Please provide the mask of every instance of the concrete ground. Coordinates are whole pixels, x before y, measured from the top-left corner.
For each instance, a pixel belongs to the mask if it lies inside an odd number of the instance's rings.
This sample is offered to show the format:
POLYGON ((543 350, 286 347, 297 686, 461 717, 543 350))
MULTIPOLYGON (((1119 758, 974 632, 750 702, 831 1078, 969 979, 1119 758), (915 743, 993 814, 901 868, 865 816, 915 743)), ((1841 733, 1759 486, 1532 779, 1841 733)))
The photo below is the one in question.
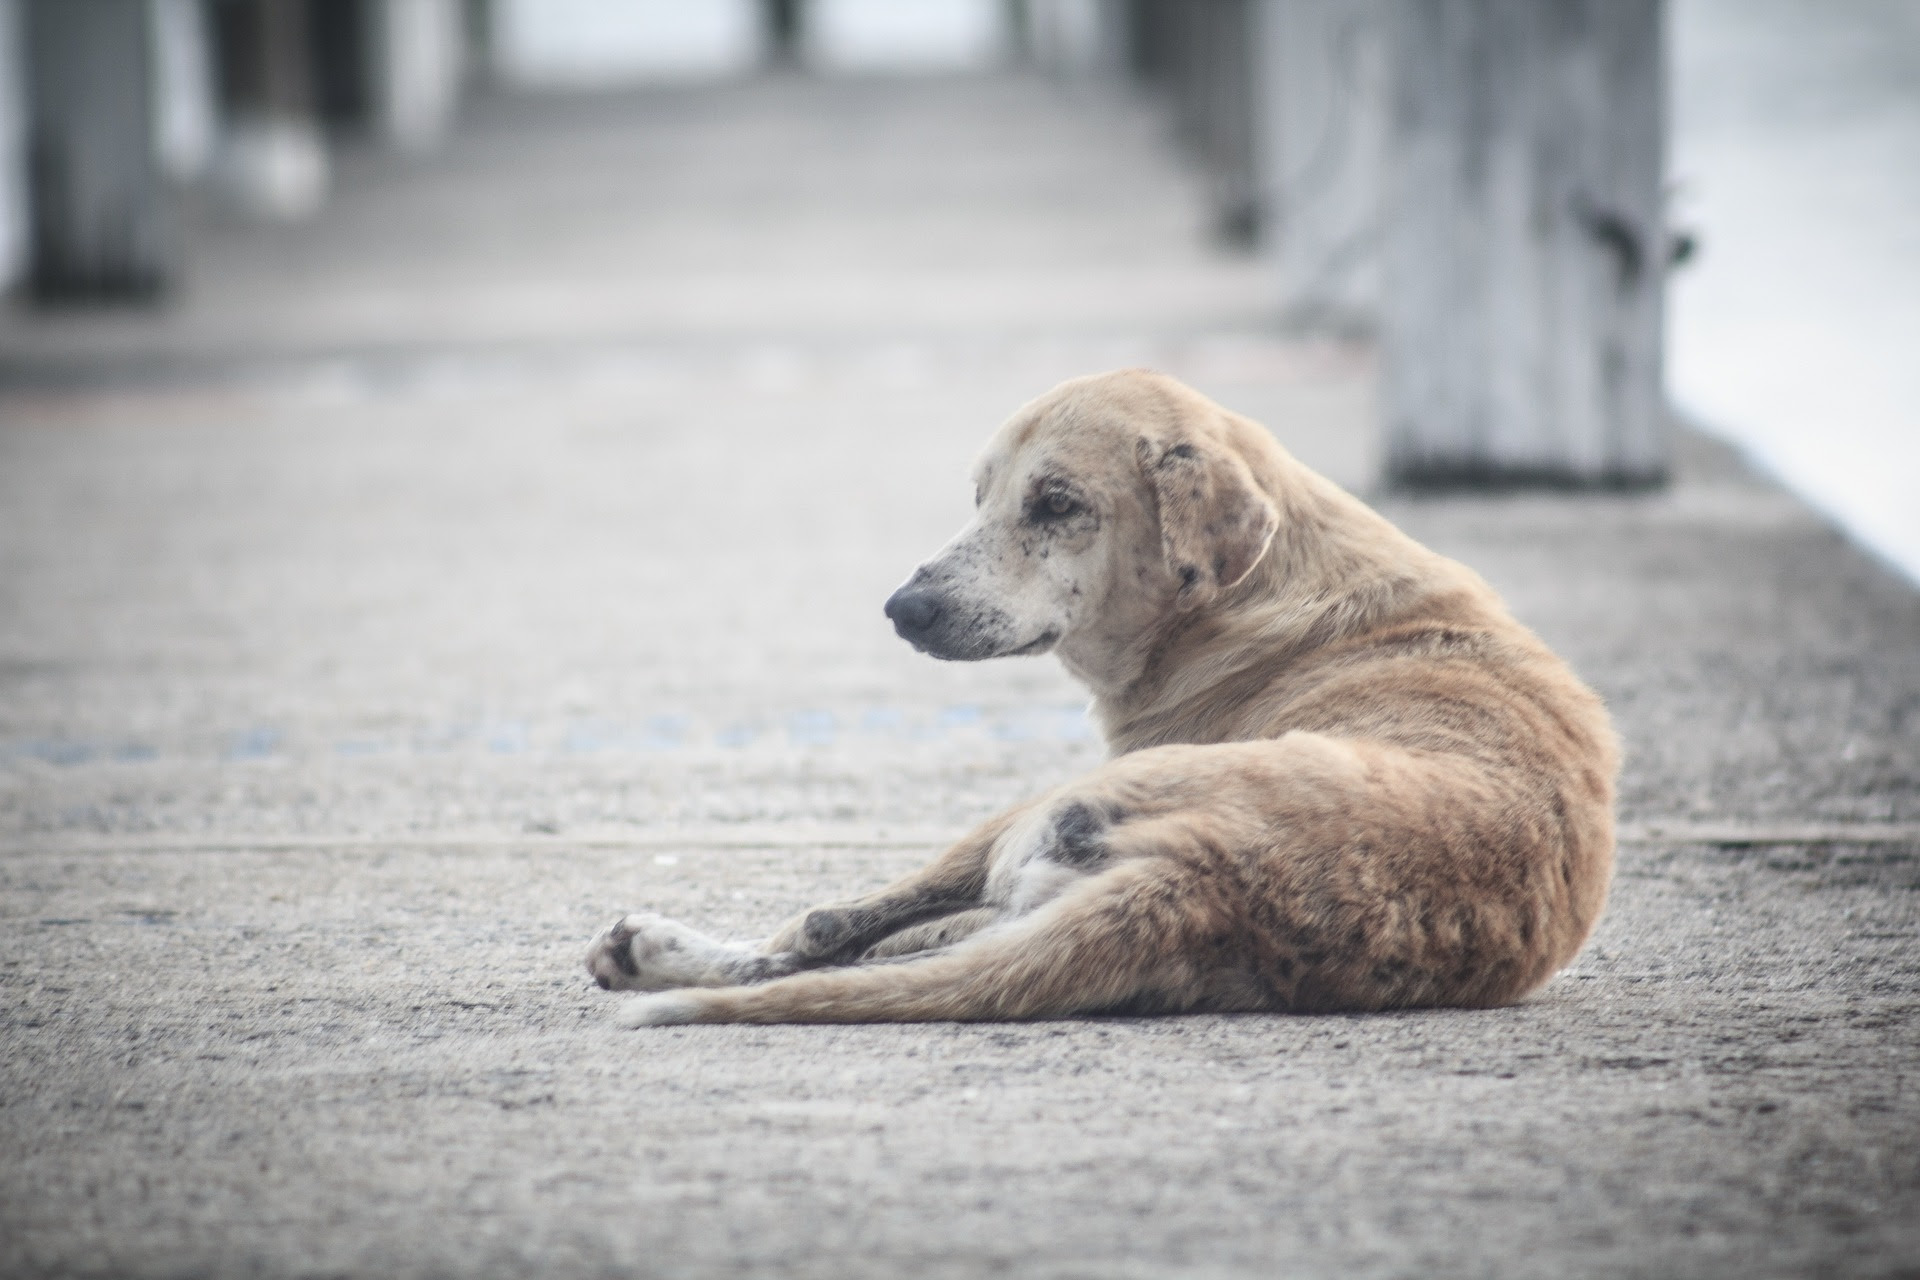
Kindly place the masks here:
POLYGON ((1373 473, 1368 352, 1274 335, 1266 270, 1208 247, 1198 195, 1139 108, 1023 80, 836 85, 787 81, 619 98, 484 103, 448 151, 416 164, 358 156, 319 224, 272 231, 189 211, 190 287, 160 316, 9 316, 0 333, 0 1274, 132 1276, 1918 1276, 1920 1253, 1920 597, 1711 443, 1684 434, 1678 482, 1654 494, 1378 498, 1412 534, 1477 566, 1609 699, 1628 745, 1620 870, 1609 915, 1575 965, 1519 1008, 1359 1017, 1207 1017, 1014 1025, 616 1030, 578 963, 589 935, 628 906, 751 935, 804 904, 900 874, 958 829, 1099 759, 1078 692, 1049 660, 932 664, 891 637, 878 603, 964 516, 967 459, 1002 415, 1062 375, 1150 362, 1265 420, 1300 455, 1362 491, 1373 473))

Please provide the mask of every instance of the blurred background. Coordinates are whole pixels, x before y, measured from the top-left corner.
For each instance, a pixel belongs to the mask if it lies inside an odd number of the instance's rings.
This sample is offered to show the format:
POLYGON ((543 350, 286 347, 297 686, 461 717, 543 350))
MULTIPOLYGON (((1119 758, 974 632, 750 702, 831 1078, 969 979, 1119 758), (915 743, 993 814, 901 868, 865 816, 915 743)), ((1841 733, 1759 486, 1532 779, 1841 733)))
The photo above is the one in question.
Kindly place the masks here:
MULTIPOLYGON (((1060 378, 1131 363, 1162 367, 1265 423, 1305 461, 1361 494, 1619 493, 1625 519, 1688 501, 1711 435, 1732 443, 1910 580, 1920 572, 1920 6, 1901 0, 1814 6, 1779 0, 676 0, 0 0, 0 415, 10 599, 9 757, 70 766, 17 777, 8 803, 21 829, 578 823, 889 810, 869 752, 925 743, 930 770, 973 734, 989 788, 945 787, 968 815, 1095 749, 1072 686, 1048 664, 928 669, 878 622, 877 602, 964 518, 967 462, 996 422, 1060 378), (771 746, 851 749, 839 788, 785 778, 770 808, 725 779, 771 746), (128 763, 252 761, 301 760, 325 777, 231 797, 219 770, 173 790, 128 763), (525 752, 602 772, 566 804, 514 761, 525 752), (429 787, 447 752, 505 768, 481 799, 458 770, 429 787)), ((1451 548, 1481 564, 1557 642, 1593 646, 1582 583, 1508 572, 1470 539, 1451 548)), ((1618 697, 1639 677, 1586 665, 1618 697)))
MULTIPOLYGON (((748 747, 980 742, 979 770, 1017 781, 1095 749, 1071 688, 1052 668, 929 673, 875 621, 877 601, 963 518, 966 463, 996 421, 1061 377, 1132 363, 1165 368, 1267 424, 1304 460, 1361 494, 1618 493, 1644 519, 1720 436, 1909 579, 1920 574, 1920 6, 1901 0, 1814 6, 1779 0, 515 0, 0 0, 0 383, 13 659, 11 757, 66 762, 305 760, 330 780, 257 803, 74 767, 20 779, 9 802, 20 825, 568 823, 783 813, 723 781, 748 747), (638 780, 581 784, 577 807, 538 797, 551 781, 516 772, 484 801, 360 762, 396 752, 426 770, 447 743, 486 757, 671 758, 638 780), (150 677, 132 691, 82 662, 150 677)), ((1578 581, 1533 582, 1460 543, 1558 641, 1593 644, 1578 581)), ((785 780, 798 812, 857 814, 890 805, 856 750, 841 789, 785 780)), ((955 802, 968 814, 1002 798, 996 785, 955 802)))
POLYGON ((1665 474, 1661 386, 1693 421, 1732 440, 1910 577, 1920 573, 1920 360, 1920 9, 1911 0, 1650 2, 1558 18, 1372 0, 168 0, 0 0, 0 280, 17 300, 1 334, 0 378, 13 387, 160 363, 385 348, 735 331, 1252 329, 1385 343, 1384 401, 1357 410, 1336 468, 1347 483, 1502 475, 1636 482, 1665 474), (1150 148, 1170 137, 1182 159, 1178 182, 1114 154, 1136 177, 1103 218, 1075 205, 1098 197, 1065 169, 1090 160, 1071 138, 1036 138, 1077 113, 1150 148), (1627 305, 1569 299, 1619 246, 1653 276, 1627 305), (1449 191, 1432 167, 1484 144, 1497 172, 1449 191), (1023 163, 1045 172, 1017 194, 1025 224, 980 204, 1023 163), (165 318, 76 321, 64 307, 130 301, 161 308, 165 318), (1085 281, 1095 260, 1136 266, 1135 249, 1163 261, 1152 279, 1085 281), (884 186, 886 207, 830 208, 849 181, 884 186), (1544 197, 1558 226, 1529 229, 1517 205, 1544 197), (922 277, 919 288, 883 286, 910 256, 922 277), (1066 287, 1027 288, 1035 272, 1080 272, 1066 287), (1483 61, 1521 51, 1511 75, 1483 61))

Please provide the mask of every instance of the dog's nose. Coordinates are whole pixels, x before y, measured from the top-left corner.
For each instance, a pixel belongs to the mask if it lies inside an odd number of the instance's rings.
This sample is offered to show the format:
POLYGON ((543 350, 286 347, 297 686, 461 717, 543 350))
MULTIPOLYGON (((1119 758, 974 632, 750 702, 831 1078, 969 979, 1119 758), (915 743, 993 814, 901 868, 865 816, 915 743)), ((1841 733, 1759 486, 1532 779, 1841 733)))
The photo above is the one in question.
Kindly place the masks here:
POLYGON ((911 587, 903 587, 891 595, 884 606, 885 615, 894 623, 897 632, 901 637, 911 639, 923 635, 933 626, 941 611, 940 601, 932 592, 911 587))

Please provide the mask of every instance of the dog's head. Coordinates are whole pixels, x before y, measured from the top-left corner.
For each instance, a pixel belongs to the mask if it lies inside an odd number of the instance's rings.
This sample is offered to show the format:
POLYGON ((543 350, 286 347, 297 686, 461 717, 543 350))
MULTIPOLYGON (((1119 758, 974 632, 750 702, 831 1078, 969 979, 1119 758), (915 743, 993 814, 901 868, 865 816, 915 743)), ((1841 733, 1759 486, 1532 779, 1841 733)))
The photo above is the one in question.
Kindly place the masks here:
POLYGON ((899 634, 932 657, 960 660, 1126 646, 1168 615, 1202 608, 1247 577, 1266 552, 1278 525, 1278 512, 1247 464, 1246 425, 1173 379, 1139 370, 1069 381, 1020 410, 994 437, 975 469, 976 514, 969 524, 892 595, 885 607, 899 634))

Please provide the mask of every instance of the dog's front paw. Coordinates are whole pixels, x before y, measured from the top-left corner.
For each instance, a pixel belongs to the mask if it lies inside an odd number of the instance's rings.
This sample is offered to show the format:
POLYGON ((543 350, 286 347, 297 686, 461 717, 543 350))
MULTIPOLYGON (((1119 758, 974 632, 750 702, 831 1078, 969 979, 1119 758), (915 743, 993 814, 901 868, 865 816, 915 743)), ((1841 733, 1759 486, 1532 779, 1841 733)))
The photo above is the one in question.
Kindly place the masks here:
POLYGON ((625 915, 592 941, 586 959, 586 970, 603 990, 661 991, 701 983, 712 955, 721 945, 666 917, 648 912, 625 915))
POLYGON ((628 915, 621 918, 597 936, 590 945, 585 961, 587 971, 601 989, 646 989, 639 984, 640 971, 631 946, 638 932, 636 924, 645 920, 646 916, 628 915))
POLYGON ((601 988, 610 990, 661 991, 694 986, 719 986, 758 981, 792 970, 792 961, 785 957, 770 957, 745 944, 720 942, 668 918, 650 912, 626 915, 593 940, 586 958, 587 971, 601 988))

